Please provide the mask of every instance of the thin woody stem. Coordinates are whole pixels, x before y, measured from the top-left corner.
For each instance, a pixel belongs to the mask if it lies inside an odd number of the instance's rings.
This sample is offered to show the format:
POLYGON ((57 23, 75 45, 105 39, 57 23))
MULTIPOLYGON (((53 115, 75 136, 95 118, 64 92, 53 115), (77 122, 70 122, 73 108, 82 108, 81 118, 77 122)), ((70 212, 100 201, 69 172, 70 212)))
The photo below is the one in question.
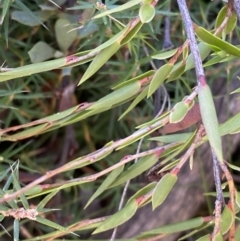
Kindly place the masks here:
POLYGON ((193 142, 189 148, 185 153, 180 159, 179 163, 175 166, 171 172, 172 173, 177 174, 188 159, 191 155, 193 155, 195 148, 196 150, 197 144, 202 140, 203 132, 204 134, 204 129, 203 125, 200 125, 196 134, 196 136, 193 142))
MULTIPOLYGON (((236 192, 232 176, 227 167, 225 164, 226 163, 220 163, 220 166, 222 170, 226 177, 228 183, 230 196, 230 201, 228 205, 229 205, 232 212, 235 217, 235 194, 236 192)), ((235 239, 235 219, 234 217, 233 223, 230 229, 229 234, 228 240, 230 241, 234 241, 235 239)))
POLYGON ((226 15, 223 21, 220 26, 216 29, 214 35, 217 35, 222 32, 222 31, 226 26, 229 19, 232 15, 233 11, 232 6, 230 3, 230 1, 227 6, 228 6, 226 15))
POLYGON ((221 215, 222 209, 222 205, 224 202, 223 192, 222 192, 220 175, 219 164, 217 157, 213 149, 210 150, 212 150, 213 164, 213 171, 215 183, 216 191, 217 194, 215 204, 215 217, 214 228, 213 232, 212 237, 215 237, 220 231, 221 215))

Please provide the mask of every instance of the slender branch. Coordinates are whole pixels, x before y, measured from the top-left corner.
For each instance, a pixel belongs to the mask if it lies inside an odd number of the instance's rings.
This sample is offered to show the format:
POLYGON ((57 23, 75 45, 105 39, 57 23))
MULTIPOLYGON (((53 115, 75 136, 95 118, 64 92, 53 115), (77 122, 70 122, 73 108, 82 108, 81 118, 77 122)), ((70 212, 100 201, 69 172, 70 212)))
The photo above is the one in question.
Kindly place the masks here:
POLYGON ((193 27, 189 12, 187 6, 186 1, 184 0, 177 0, 178 4, 181 14, 185 28, 186 33, 188 38, 191 51, 191 53, 192 53, 195 65, 195 69, 198 82, 200 81, 201 76, 204 76, 204 71, 200 55, 193 27))
MULTIPOLYGON (((121 210, 123 206, 125 197, 126 197, 127 191, 130 184, 130 181, 132 180, 128 180, 125 185, 123 191, 119 205, 118 211, 119 210, 121 210)), ((118 226, 115 228, 114 228, 110 241, 114 241, 117 233, 118 226)), ((139 142, 138 147, 136 153, 137 154, 139 154, 143 140, 143 137, 139 142)), ((138 157, 136 158, 135 159, 134 163, 138 163, 137 162, 139 158, 138 157)))
POLYGON ((233 3, 233 7, 237 15, 238 19, 239 22, 240 20, 240 1, 238 0, 230 0, 231 3, 233 3))
MULTIPOLYGON (((235 194, 236 190, 235 189, 233 180, 232 176, 227 167, 225 164, 226 163, 220 163, 220 166, 222 170, 226 177, 228 183, 230 196, 230 200, 229 204, 228 204, 234 216, 235 216, 235 194)), ((234 217, 233 223, 230 229, 229 234, 229 241, 234 241, 235 239, 235 219, 234 217)))
POLYGON ((210 150, 212 150, 213 164, 213 169, 215 184, 217 196, 216 195, 215 208, 215 219, 214 228, 213 232, 212 237, 214 237, 220 232, 221 214, 222 208, 222 204, 224 204, 224 199, 222 190, 221 185, 220 172, 219 167, 219 163, 216 155, 213 149, 210 150))
POLYGON ((223 204, 225 204, 224 202, 224 198, 221 185, 220 171, 219 167, 219 163, 216 155, 213 149, 210 150, 212 150, 213 164, 213 171, 215 184, 217 196, 217 200, 223 204))
POLYGON ((200 125, 196 134, 196 136, 193 142, 189 148, 180 159, 179 163, 172 169, 171 173, 177 174, 188 159, 192 154, 193 156, 194 151, 197 146, 197 144, 201 141, 205 130, 204 129, 203 125, 200 125))
POLYGON ((215 202, 215 214, 214 229, 212 235, 212 240, 214 240, 214 239, 219 232, 221 232, 220 225, 221 221, 221 217, 222 205, 221 201, 217 200, 215 202))
POLYGON ((228 5, 227 12, 225 17, 223 21, 220 26, 216 29, 214 35, 216 35, 216 36, 223 31, 223 30, 226 26, 230 17, 231 17, 233 12, 232 6, 229 1, 228 5))

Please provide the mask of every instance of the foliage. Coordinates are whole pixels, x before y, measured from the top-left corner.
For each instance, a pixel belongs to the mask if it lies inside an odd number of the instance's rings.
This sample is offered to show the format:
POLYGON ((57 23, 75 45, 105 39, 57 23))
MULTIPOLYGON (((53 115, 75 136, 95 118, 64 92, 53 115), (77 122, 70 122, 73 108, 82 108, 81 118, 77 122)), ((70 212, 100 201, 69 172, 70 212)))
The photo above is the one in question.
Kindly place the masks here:
MULTIPOLYGON (((178 172, 188 159, 192 160, 195 149, 199 146, 208 141, 228 180, 230 201, 220 216, 200 217, 151 230, 131 238, 137 240, 193 229, 189 236, 215 225, 213 237, 217 238, 233 230, 236 217, 234 207, 239 208, 239 196, 231 180, 228 168, 239 171, 239 167, 229 164, 225 165, 222 150, 221 136, 238 133, 240 129, 240 117, 238 113, 219 126, 211 91, 208 84, 194 75, 195 57, 190 51, 189 44, 182 30, 180 13, 177 6, 169 1, 158 1, 136 0, 126 1, 108 0, 104 4, 93 0, 72 2, 67 0, 47 1, 34 1, 6 0, 1 2, 1 43, 0 48, 2 65, 0 74, 1 90, 1 161, 0 218, 5 228, 0 234, 6 238, 8 232, 13 233, 14 240, 31 240, 52 240, 63 236, 76 240, 76 235, 94 234, 115 228, 130 219, 140 207, 152 203, 153 210, 161 205, 171 191, 178 178, 178 172), (145 172, 157 164, 160 156, 162 160, 156 174, 163 177, 142 186, 133 184, 129 187, 136 193, 126 202, 124 207, 110 216, 107 216, 119 201, 123 184, 145 172), (165 135, 153 138, 152 134, 160 128, 183 123, 196 108, 201 115, 203 124, 185 133, 165 135), (165 111, 154 117, 152 113, 154 106, 152 102, 154 93, 160 89, 164 90, 165 86, 172 97, 171 102, 174 106, 169 109, 164 105, 170 97, 165 92, 165 99, 162 104, 165 111), (163 19, 168 16, 177 30, 170 33, 175 48, 161 49, 164 36, 163 19), (101 202, 109 202, 105 209, 91 211, 91 205, 101 202), (149 149, 149 144, 152 140, 162 143, 159 147, 149 149), (29 224, 28 235, 21 233, 20 226, 29 224), (142 146, 143 151, 135 152, 139 140, 143 141, 142 146), (198 97, 200 108, 195 102, 198 97), (220 219, 221 225, 217 226, 220 219), (45 208, 48 202, 49 208, 45 208)), ((231 43, 231 34, 238 34, 237 17, 230 4, 221 3, 220 9, 218 3, 198 1, 191 11, 198 43, 198 49, 205 68, 235 61, 240 57, 240 48, 231 43), (216 14, 213 26, 210 12, 216 14)), ((187 128, 200 120, 185 124, 187 128)), ((209 235, 198 240, 209 240, 209 235)))

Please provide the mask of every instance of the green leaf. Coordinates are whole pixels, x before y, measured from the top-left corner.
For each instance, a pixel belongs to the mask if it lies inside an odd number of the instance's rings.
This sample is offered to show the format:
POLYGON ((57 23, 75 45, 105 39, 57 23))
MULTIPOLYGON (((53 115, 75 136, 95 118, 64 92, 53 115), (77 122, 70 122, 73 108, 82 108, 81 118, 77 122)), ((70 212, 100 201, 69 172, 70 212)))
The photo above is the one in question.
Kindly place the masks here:
POLYGON ((231 92, 231 94, 238 93, 240 92, 240 88, 237 89, 231 92))
POLYGON ((111 44, 111 45, 100 51, 100 53, 96 55, 92 62, 91 63, 88 68, 85 72, 78 85, 82 84, 84 82, 88 79, 100 69, 114 54, 118 51, 120 47, 120 43, 118 41, 111 44))
POLYGON ((196 240, 197 241, 210 241, 211 236, 209 235, 211 234, 208 234, 196 240))
POLYGON ((183 142, 187 141, 190 137, 191 137, 192 133, 181 133, 177 134, 171 134, 155 137, 148 139, 152 141, 157 141, 166 143, 183 142))
POLYGON ((227 134, 232 133, 238 129, 239 128, 240 118, 240 113, 238 113, 232 117, 222 124, 220 126, 220 133, 222 136, 227 134))
MULTIPOLYGON (((228 20, 227 24, 225 25, 224 30, 225 34, 230 34, 228 33, 232 32, 235 27, 237 23, 237 17, 235 12, 233 10, 232 14, 228 20)), ((215 29, 216 29, 221 25, 224 20, 226 16, 228 7, 226 6, 225 6, 219 11, 215 24, 215 29)))
POLYGON ((121 82, 118 84, 112 87, 111 89, 118 89, 133 82, 137 82, 138 80, 142 80, 146 78, 150 77, 156 72, 153 70, 149 70, 151 71, 148 71, 144 73, 133 78, 123 82, 121 82))
POLYGON ((232 169, 240 172, 240 167, 234 165, 227 162, 227 165, 232 169))
POLYGON ((94 234, 102 232, 116 227, 124 223, 132 217, 136 212, 138 208, 138 205, 136 201, 135 200, 130 202, 125 206, 125 207, 113 215, 101 224, 93 233, 94 234))
POLYGON ((214 241, 224 241, 223 237, 220 231, 218 232, 217 233, 215 236, 213 236, 211 240, 214 241))
POLYGON ((128 85, 124 86, 121 88, 116 90, 102 98, 96 102, 86 110, 88 110, 101 109, 99 108, 107 107, 111 108, 114 105, 116 105, 122 102, 127 100, 135 95, 139 92, 141 86, 139 82, 133 82, 128 85))
POLYGON ((30 20, 29 20, 28 24, 26 25, 31 26, 32 23, 34 22, 38 22, 38 25, 40 25, 40 24, 46 28, 47 30, 47 28, 43 23, 40 17, 36 16, 38 15, 36 14, 29 9, 23 2, 19 0, 15 0, 16 5, 24 12, 25 16, 29 16, 28 17, 32 19, 30 20))
POLYGON ((84 208, 84 209, 88 207, 92 202, 95 199, 107 189, 115 180, 120 174, 123 170, 124 169, 124 165, 121 166, 112 171, 102 183, 100 186, 92 196, 87 203, 84 208))
POLYGON ((142 4, 139 10, 139 16, 142 23, 149 23, 154 18, 155 14, 155 10, 154 6, 153 6, 150 4, 142 4))
POLYGON ((58 44, 59 48, 64 52, 68 52, 67 51, 72 44, 77 38, 77 30, 71 31, 73 28, 70 21, 66 19, 61 19, 61 18, 57 20, 55 24, 55 31, 56 37, 58 44))
MULTIPOLYGON (((14 169, 12 173, 13 181, 14 189, 17 191, 21 189, 21 187, 18 180, 17 181, 16 173, 14 172, 18 172, 18 167, 16 167, 15 171, 14 169)), ((20 197, 21 201, 25 209, 29 209, 29 205, 27 200, 24 194, 22 193, 21 192, 20 197)))
MULTIPOLYGON (((209 55, 211 50, 209 46, 205 43, 204 42, 200 42, 198 45, 198 47, 200 54, 202 62, 206 57, 210 56, 209 55)), ((194 55, 190 54, 187 60, 186 65, 185 71, 189 70, 190 69, 194 68, 195 64, 194 63, 193 56, 194 55)))
POLYGON ((236 230, 235 235, 235 240, 240 240, 240 230, 239 226, 236 230))
POLYGON ((212 65, 214 65, 218 63, 226 57, 216 56, 214 56, 213 58, 208 61, 204 64, 204 67, 208 67, 212 65))
POLYGON ((215 108, 211 91, 209 87, 206 83, 202 83, 199 87, 198 98, 199 98, 201 117, 202 115, 202 121, 208 137, 209 141, 209 142, 215 153, 217 157, 219 162, 222 163, 224 162, 223 157, 222 146, 220 134, 219 130, 219 126, 215 108))
POLYGON ((5 212, 9 210, 9 207, 5 206, 1 204, 0 207, 0 211, 5 211, 5 212))
POLYGON ((28 129, 25 130, 9 136, 3 136, 1 139, 1 141, 7 141, 5 140, 11 141, 15 141, 28 138, 29 137, 42 133, 44 129, 45 129, 50 125, 48 124, 44 124, 28 129))
POLYGON ((132 165, 124 172, 120 175, 117 179, 110 187, 111 188, 115 186, 119 185, 139 175, 148 169, 156 163, 158 159, 158 156, 155 154, 148 156, 142 158, 132 165))
POLYGON ((36 43, 28 53, 30 57, 32 63, 38 63, 49 59, 54 57, 54 54, 56 50, 54 49, 46 43, 42 41, 38 41, 40 42, 36 43))
POLYGON ((240 208, 240 193, 236 191, 236 203, 239 208, 240 208))
POLYGON ((122 4, 119 6, 110 10, 103 12, 93 17, 93 19, 95 19, 103 17, 109 15, 113 13, 120 12, 133 7, 138 4, 142 2, 142 0, 130 0, 132 1, 128 1, 124 4, 122 4))
POLYGON ((8 12, 12 2, 12 0, 4 0, 3 2, 2 15, 1 13, 0 24, 2 25, 3 22, 5 17, 8 12))
POLYGON ((125 45, 126 44, 131 40, 134 38, 141 28, 143 24, 142 22, 139 22, 131 31, 126 34, 124 38, 122 38, 121 42, 121 46, 125 45))
POLYGON ((162 204, 164 200, 165 200, 175 184, 177 180, 178 179, 176 175, 169 173, 166 174, 166 175, 162 177, 162 178, 158 183, 156 187, 152 196, 152 204, 153 210, 157 207, 162 204))
POLYGON ((20 228, 19 221, 20 220, 16 219, 15 218, 13 227, 14 233, 14 241, 19 241, 20 228))
POLYGON ((225 41, 224 41, 216 36, 215 37, 212 33, 201 27, 197 26, 196 28, 195 26, 195 31, 197 35, 200 39, 206 43, 217 47, 224 51, 225 51, 229 54, 240 57, 240 49, 229 43, 225 41))
POLYGON ((232 212, 228 206, 226 205, 221 216, 221 221, 220 225, 221 231, 222 234, 226 234, 229 230, 234 221, 234 216, 232 212))
POLYGON ((41 200, 41 201, 38 205, 37 207, 38 211, 41 211, 51 198, 56 195, 59 191, 58 189, 54 191, 53 191, 41 200))
POLYGON ((24 192, 25 195, 30 196, 40 193, 43 189, 44 188, 40 185, 37 185, 28 190, 24 192))
POLYGON ((186 115, 187 114, 189 110, 189 106, 183 101, 176 103, 174 107, 172 109, 170 113, 170 121, 168 122, 173 123, 177 123, 183 120, 186 115))
POLYGON ((92 55, 86 55, 89 54, 88 50, 83 52, 77 53, 73 56, 69 56, 62 58, 60 58, 55 60, 47 61, 39 63, 32 64, 16 68, 10 71, 0 73, 0 82, 21 77, 27 76, 38 73, 45 72, 51 70, 69 66, 75 66, 91 61, 93 57, 92 55), (71 61, 72 57, 73 59, 75 58, 84 57, 86 56, 86 58, 80 58, 79 60, 71 61))
POLYGON ((28 76, 32 74, 39 73, 47 71, 61 67, 66 63, 66 59, 64 58, 60 58, 60 59, 49 61, 48 61, 41 63, 32 64, 16 68, 13 70, 6 72, 0 73, 0 82, 1 82, 12 79, 21 77, 28 76))
MULTIPOLYGON (((132 196, 129 199, 127 203, 131 202, 131 201, 135 200, 140 197, 146 194, 155 188, 157 183, 155 182, 151 182, 153 183, 150 183, 144 187, 142 188, 138 191, 132 196)), ((144 206, 142 205, 142 203, 140 207, 144 206)), ((144 205, 146 204, 145 202, 144 205)))
POLYGON ((201 217, 197 217, 199 218, 196 218, 184 221, 177 223, 170 224, 165 226, 142 233, 138 238, 139 239, 140 239, 154 235, 165 234, 169 234, 178 232, 182 232, 190 229, 194 229, 199 227, 204 223, 204 219, 201 217))
POLYGON ((152 55, 151 57, 154 59, 163 60, 167 59, 171 57, 176 53, 178 49, 177 48, 172 50, 161 52, 160 54, 152 55))
POLYGON ((149 98, 162 84, 166 79, 173 68, 173 65, 171 64, 166 64, 157 70, 152 79, 149 86, 148 96, 147 97, 149 98))
POLYGON ((47 219, 43 218, 39 216, 37 216, 36 219, 36 221, 45 225, 49 227, 51 227, 55 229, 60 230, 67 231, 67 230, 66 228, 62 226, 47 219))
POLYGON ((149 87, 146 87, 134 100, 127 109, 119 118, 118 120, 120 120, 128 113, 141 101, 147 96, 148 91, 149 87))
POLYGON ((179 64, 178 67, 179 68, 175 68, 177 65, 175 65, 171 73, 170 74, 169 79, 168 77, 167 82, 172 81, 177 79, 185 72, 186 64, 185 62, 182 62, 180 66, 179 64))
POLYGON ((11 171, 11 167, 8 168, 2 172, 1 171, 0 178, 0 182, 4 181, 2 180, 4 179, 8 176, 10 171, 11 171))

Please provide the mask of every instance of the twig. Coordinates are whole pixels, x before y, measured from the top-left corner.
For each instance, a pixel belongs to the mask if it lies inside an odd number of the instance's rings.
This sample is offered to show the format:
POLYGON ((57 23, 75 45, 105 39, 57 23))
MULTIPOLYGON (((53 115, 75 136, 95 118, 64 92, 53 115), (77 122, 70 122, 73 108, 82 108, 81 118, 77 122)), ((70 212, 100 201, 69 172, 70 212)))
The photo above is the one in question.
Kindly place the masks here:
POLYGON ((202 139, 204 131, 205 131, 203 125, 201 124, 198 129, 197 134, 196 132, 196 136, 193 142, 189 148, 180 159, 179 163, 172 169, 171 173, 177 174, 188 159, 191 155, 193 155, 195 149, 197 145, 202 139))
POLYGON ((185 28, 186 33, 188 38, 191 51, 191 53, 192 53, 195 65, 195 69, 198 82, 200 81, 201 76, 204 76, 204 71, 200 55, 193 27, 189 12, 185 0, 177 0, 178 4, 181 14, 185 28))
POLYGON ((212 239, 214 240, 216 239, 214 239, 219 232, 221 232, 220 226, 221 220, 222 202, 217 199, 216 198, 215 205, 215 211, 214 209, 215 213, 214 228, 212 235, 212 239))
POLYGON ((61 186, 72 183, 93 181, 102 176, 125 164, 133 160, 135 160, 138 158, 146 156, 153 154, 157 154, 158 155, 162 154, 162 152, 179 144, 175 143, 172 143, 164 146, 153 149, 137 154, 133 155, 129 155, 125 157, 116 164, 98 173, 88 176, 72 179, 68 181, 60 182, 53 184, 44 184, 45 186, 45 188, 53 188, 61 186))
POLYGON ((213 170, 215 185, 216 189, 217 197, 216 197, 218 201, 219 201, 224 205, 225 205, 224 198, 221 185, 220 173, 219 164, 216 154, 215 154, 213 149, 210 150, 212 150, 213 164, 213 170))
POLYGON ((240 1, 238 0, 229 0, 232 4, 233 2, 233 7, 237 15, 238 19, 239 22, 240 20, 240 1))
POLYGON ((214 228, 212 236, 213 239, 220 231, 221 215, 222 208, 222 204, 224 204, 224 198, 221 186, 220 173, 219 167, 219 163, 216 155, 213 149, 210 150, 212 150, 213 164, 213 169, 215 184, 217 196, 216 195, 215 208, 215 217, 214 228))
POLYGON ((222 31, 226 26, 229 19, 232 15, 233 9, 232 10, 232 5, 229 1, 228 3, 227 7, 228 6, 226 15, 222 23, 221 24, 216 30, 214 34, 215 36, 222 32, 222 31))
MULTIPOLYGON (((118 211, 119 210, 121 210, 123 206, 127 191, 130 184, 130 181, 132 180, 128 180, 125 185, 123 191, 119 205, 118 211)), ((118 227, 118 226, 115 228, 114 228, 110 241, 114 241, 115 239, 118 227)), ((139 154, 143 140, 143 137, 139 142, 138 147, 136 153, 137 154, 139 154)), ((134 163, 138 163, 137 162, 139 158, 137 157, 134 162, 134 163)))
POLYGON ((149 134, 168 122, 169 121, 169 117, 168 116, 163 119, 157 121, 153 124, 136 131, 131 135, 125 138, 111 143, 111 144, 107 145, 100 149, 90 154, 83 157, 80 157, 62 166, 51 171, 49 171, 44 175, 26 186, 15 192, 10 194, 5 194, 3 198, 0 199, 0 203, 3 203, 11 200, 17 197, 21 194, 35 186, 39 184, 60 173, 68 171, 73 169, 87 162, 93 163, 104 157, 109 154, 114 150, 123 145, 141 138, 144 136, 149 134))
MULTIPOLYGON (((227 167, 225 164, 226 163, 221 163, 219 164, 222 170, 226 177, 228 183, 230 196, 230 208, 234 216, 235 214, 235 189, 233 180, 232 176, 227 167)), ((234 241, 235 239, 235 219, 234 217, 233 223, 230 229, 229 234, 229 241, 234 241)))

